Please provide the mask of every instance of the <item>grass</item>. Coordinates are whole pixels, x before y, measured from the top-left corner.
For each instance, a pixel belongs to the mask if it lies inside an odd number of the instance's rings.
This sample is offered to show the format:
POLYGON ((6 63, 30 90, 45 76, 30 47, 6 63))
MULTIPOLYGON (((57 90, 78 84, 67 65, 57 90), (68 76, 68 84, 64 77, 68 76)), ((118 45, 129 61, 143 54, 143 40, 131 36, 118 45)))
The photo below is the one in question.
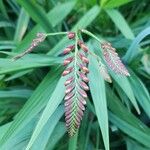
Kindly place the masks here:
MULTIPOLYGON (((149 43, 150 25, 149 0, 140 1, 124 0, 106 0, 96 1, 90 0, 81 2, 78 0, 56 0, 58 1, 51 0, 47 1, 33 0, 29 1, 23 0, 15 0, 6 1, 0 0, 0 59, 0 149, 5 150, 9 149, 18 150, 23 149, 40 150, 67 150, 65 149, 73 150, 77 149, 81 150, 93 149, 120 150, 146 150, 150 149, 150 118, 150 97, 149 93, 150 89, 149 85, 150 73, 150 50, 149 43), (97 61, 93 57, 89 57, 90 61, 88 78, 90 79, 87 106, 80 127, 75 136, 69 138, 65 125, 64 112, 64 83, 67 78, 61 77, 64 67, 62 67, 63 58, 58 56, 67 45, 72 44, 64 35, 56 36, 50 36, 31 53, 12 63, 12 57, 26 50, 35 37, 37 32, 52 33, 57 32, 74 31, 85 28, 103 41, 107 40, 116 48, 119 55, 128 69, 131 76, 129 77, 120 76, 108 69, 112 79, 112 83, 106 83, 99 73, 97 61)), ((88 46, 96 55, 102 59, 102 50, 96 40, 89 36, 83 33, 83 38, 88 46)))

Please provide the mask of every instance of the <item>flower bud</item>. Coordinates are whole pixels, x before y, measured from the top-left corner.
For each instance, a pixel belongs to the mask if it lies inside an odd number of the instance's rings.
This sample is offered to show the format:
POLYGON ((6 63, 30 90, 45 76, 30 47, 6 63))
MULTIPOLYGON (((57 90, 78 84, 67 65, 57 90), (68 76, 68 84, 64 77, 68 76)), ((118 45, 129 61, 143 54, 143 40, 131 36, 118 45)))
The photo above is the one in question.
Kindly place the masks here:
POLYGON ((70 67, 65 70, 64 71, 62 74, 62 76, 65 76, 73 71, 73 67, 70 67))
POLYGON ((87 53, 88 52, 88 48, 87 47, 83 42, 84 41, 80 41, 79 39, 78 44, 81 48, 83 51, 87 53))
POLYGON ((73 57, 70 57, 65 59, 63 65, 64 63, 64 67, 65 66, 69 64, 73 61, 73 57))
POLYGON ((68 38, 70 39, 74 39, 75 37, 75 32, 68 32, 68 38))

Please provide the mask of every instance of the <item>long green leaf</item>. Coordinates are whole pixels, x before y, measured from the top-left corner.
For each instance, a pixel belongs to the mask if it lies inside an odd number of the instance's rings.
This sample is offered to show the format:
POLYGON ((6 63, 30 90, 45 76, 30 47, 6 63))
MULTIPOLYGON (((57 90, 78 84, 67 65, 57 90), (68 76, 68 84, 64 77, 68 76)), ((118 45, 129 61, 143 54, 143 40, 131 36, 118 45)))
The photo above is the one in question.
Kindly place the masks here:
POLYGON ((133 90, 135 96, 137 100, 143 109, 150 118, 150 96, 148 91, 145 86, 142 82, 136 75, 133 71, 129 71, 131 72, 131 78, 130 76, 129 80, 131 84, 131 86, 133 90))
POLYGON ((130 63, 140 52, 139 45, 142 40, 147 36, 150 35, 150 27, 147 28, 140 32, 137 36, 133 41, 131 45, 127 51, 124 57, 123 58, 125 62, 130 63))
POLYGON ((134 35, 131 29, 126 21, 122 15, 118 10, 114 9, 107 9, 105 10, 116 26, 121 32, 125 37, 125 38, 133 40, 131 39, 134 39, 134 35))
POLYGON ((26 11, 22 8, 19 16, 17 25, 14 38, 14 41, 17 42, 21 41, 21 39, 22 39, 25 32, 27 28, 29 21, 29 15, 25 12, 26 11))
POLYGON ((32 146, 35 141, 38 137, 44 126, 47 122, 48 120, 54 112, 58 106, 61 102, 64 96, 65 90, 64 92, 65 87, 64 86, 65 78, 63 77, 61 78, 60 79, 54 91, 45 108, 36 126, 34 131, 28 144, 26 148, 26 150, 29 150, 32 146))
POLYGON ((137 103, 132 89, 128 79, 126 79, 128 78, 122 75, 119 75, 111 71, 110 70, 111 75, 117 84, 121 87, 125 94, 126 94, 133 105, 138 113, 140 114, 140 111, 137 103))
POLYGON ((91 93, 95 108, 96 112, 96 113, 100 127, 102 134, 104 142, 105 148, 107 150, 109 150, 109 141, 108 124, 108 120, 107 105, 106 101, 105 86, 104 81, 101 75, 100 76, 99 66, 97 60, 95 60, 95 58, 90 57, 90 61, 89 68, 90 72, 88 76, 90 81, 89 84, 91 93))
POLYGON ((55 87, 60 76, 60 69, 58 68, 51 70, 43 80, 41 84, 40 84, 24 106, 19 112, 15 118, 15 119, 12 124, 8 130, 4 135, 2 139, 1 141, 0 139, 0 147, 7 143, 10 139, 20 131, 21 131, 21 129, 25 127, 36 114, 41 111, 48 101, 51 96, 52 93, 55 88, 55 87), (55 76, 53 75, 55 72, 55 76))
POLYGON ((0 74, 4 74, 12 72, 24 70, 34 68, 48 66, 59 64, 63 63, 62 62, 62 59, 57 57, 51 57, 46 55, 34 54, 29 54, 29 55, 16 61, 12 61, 11 59, 5 58, 0 58, 0 65, 1 71, 0 69, 0 74))

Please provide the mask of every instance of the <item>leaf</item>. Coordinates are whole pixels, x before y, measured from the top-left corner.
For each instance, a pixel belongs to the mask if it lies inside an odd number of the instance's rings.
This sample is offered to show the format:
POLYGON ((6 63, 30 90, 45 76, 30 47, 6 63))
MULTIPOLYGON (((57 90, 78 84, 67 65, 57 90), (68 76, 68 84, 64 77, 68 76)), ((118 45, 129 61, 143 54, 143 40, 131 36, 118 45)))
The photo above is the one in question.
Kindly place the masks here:
POLYGON ((26 126, 31 120, 31 119, 35 117, 35 115, 41 111, 48 101, 55 88, 55 87, 60 76, 60 72, 59 68, 55 68, 54 70, 52 67, 52 72, 51 70, 43 80, 41 83, 33 93, 31 97, 29 98, 27 102, 19 112, 15 118, 15 119, 8 130, 4 135, 2 139, 1 141, 0 139, 0 147, 6 145, 8 141, 26 126), (55 73, 55 76, 51 76, 51 75, 55 73))
POLYGON ((104 81, 99 71, 99 66, 97 60, 95 60, 95 58, 90 57, 89 60, 90 58, 89 68, 90 72, 88 76, 90 81, 89 84, 90 89, 93 101, 95 108, 96 113, 100 127, 102 134, 103 139, 105 147, 106 150, 109 150, 109 141, 108 124, 108 119, 107 106, 106 99, 105 86, 104 81))
POLYGON ((132 89, 130 83, 127 78, 127 77, 113 73, 111 70, 110 73, 112 77, 119 86, 121 87, 125 94, 126 94, 133 105, 138 113, 140 114, 140 111, 137 103, 132 89))
POLYGON ((10 60, 12 59, 4 58, 0 58, 0 65, 1 71, 0 69, 0 74, 4 74, 16 71, 20 71, 22 70, 34 68, 48 66, 59 64, 62 62, 62 59, 57 57, 52 57, 44 55, 36 54, 28 54, 30 55, 26 56, 25 57, 15 61, 10 60))
POLYGON ((0 98, 29 98, 31 96, 32 92, 32 90, 22 89, 15 89, 11 90, 0 90, 0 98))
POLYGON ((139 142, 145 145, 146 146, 150 147, 149 143, 150 139, 150 132, 149 128, 138 119, 132 114, 129 112, 127 110, 119 100, 115 94, 107 87, 107 100, 108 106, 111 112, 109 112, 110 117, 109 118, 110 121, 121 130, 125 133, 131 137, 135 139, 139 142))
POLYGON ((43 129, 36 140, 31 149, 34 150, 41 149, 41 150, 45 149, 47 144, 48 144, 48 141, 51 136, 53 132, 55 127, 60 119, 64 113, 64 108, 63 106, 59 106, 53 114, 49 119, 43 128, 43 129))
POLYGON ((102 0, 105 2, 101 3, 101 5, 102 7, 107 8, 112 8, 121 6, 133 1, 134 0, 102 0))
POLYGON ((148 91, 145 86, 142 82, 131 69, 130 73, 131 71, 131 77, 129 79, 131 86, 133 90, 135 96, 137 100, 143 109, 150 118, 150 108, 149 110, 150 106, 150 96, 148 91))
POLYGON ((29 150, 31 148, 35 141, 38 137, 44 126, 47 122, 48 120, 54 112, 58 106, 61 102, 64 96, 65 91, 63 90, 65 89, 64 86, 65 78, 60 78, 60 79, 57 85, 48 102, 44 110, 43 111, 43 112, 34 130, 30 140, 26 148, 26 150, 29 150))
POLYGON ((34 1, 18 0, 17 1, 23 8, 24 6, 24 9, 30 14, 30 18, 31 16, 34 20, 35 21, 41 25, 46 32, 52 32, 53 30, 53 29, 49 20, 44 11, 42 7, 41 7, 34 1))
POLYGON ((50 16, 50 21, 53 27, 54 27, 60 23, 71 11, 75 5, 76 4, 76 0, 71 0, 73 1, 67 1, 69 2, 59 4, 54 7, 49 13, 48 16, 50 16), (60 17, 55 17, 58 16, 60 17))
POLYGON ((46 150, 50 150, 54 149, 55 146, 63 136, 65 134, 66 130, 66 128, 65 123, 60 122, 56 125, 55 129, 54 129, 52 134, 51 137, 50 137, 46 147, 46 150))
POLYGON ((127 51, 124 57, 123 58, 124 61, 128 63, 129 63, 140 53, 139 46, 140 42, 147 36, 150 34, 150 27, 147 28, 140 32, 137 36, 133 41, 131 45, 127 51))
POLYGON ((21 41, 21 40, 23 37, 28 25, 29 21, 29 15, 25 12, 26 11, 22 8, 19 16, 17 25, 14 38, 14 41, 17 42, 21 41))
POLYGON ((127 134, 128 134, 133 138, 137 140, 146 146, 150 148, 149 142, 150 140, 150 136, 144 133, 137 129, 133 126, 128 123, 115 115, 113 113, 109 113, 110 119, 113 124, 114 124, 124 132, 127 134), (130 135, 129 133, 130 131, 130 135))
POLYGON ((112 9, 107 9, 105 10, 106 12, 112 20, 116 26, 121 32, 125 37, 126 38, 132 40, 134 39, 134 35, 131 29, 126 21, 122 15, 118 10, 112 9))

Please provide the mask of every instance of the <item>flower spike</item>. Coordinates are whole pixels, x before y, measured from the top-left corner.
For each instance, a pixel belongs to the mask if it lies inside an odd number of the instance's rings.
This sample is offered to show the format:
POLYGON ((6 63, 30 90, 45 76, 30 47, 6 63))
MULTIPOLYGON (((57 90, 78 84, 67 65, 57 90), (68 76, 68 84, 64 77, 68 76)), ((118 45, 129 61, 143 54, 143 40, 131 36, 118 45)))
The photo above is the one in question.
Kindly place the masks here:
POLYGON ((106 42, 105 42, 101 44, 101 47, 103 50, 104 57, 106 62, 111 69, 116 73, 118 73, 126 76, 130 76, 129 72, 128 71, 122 62, 117 53, 115 48, 112 47, 110 43, 106 42))

